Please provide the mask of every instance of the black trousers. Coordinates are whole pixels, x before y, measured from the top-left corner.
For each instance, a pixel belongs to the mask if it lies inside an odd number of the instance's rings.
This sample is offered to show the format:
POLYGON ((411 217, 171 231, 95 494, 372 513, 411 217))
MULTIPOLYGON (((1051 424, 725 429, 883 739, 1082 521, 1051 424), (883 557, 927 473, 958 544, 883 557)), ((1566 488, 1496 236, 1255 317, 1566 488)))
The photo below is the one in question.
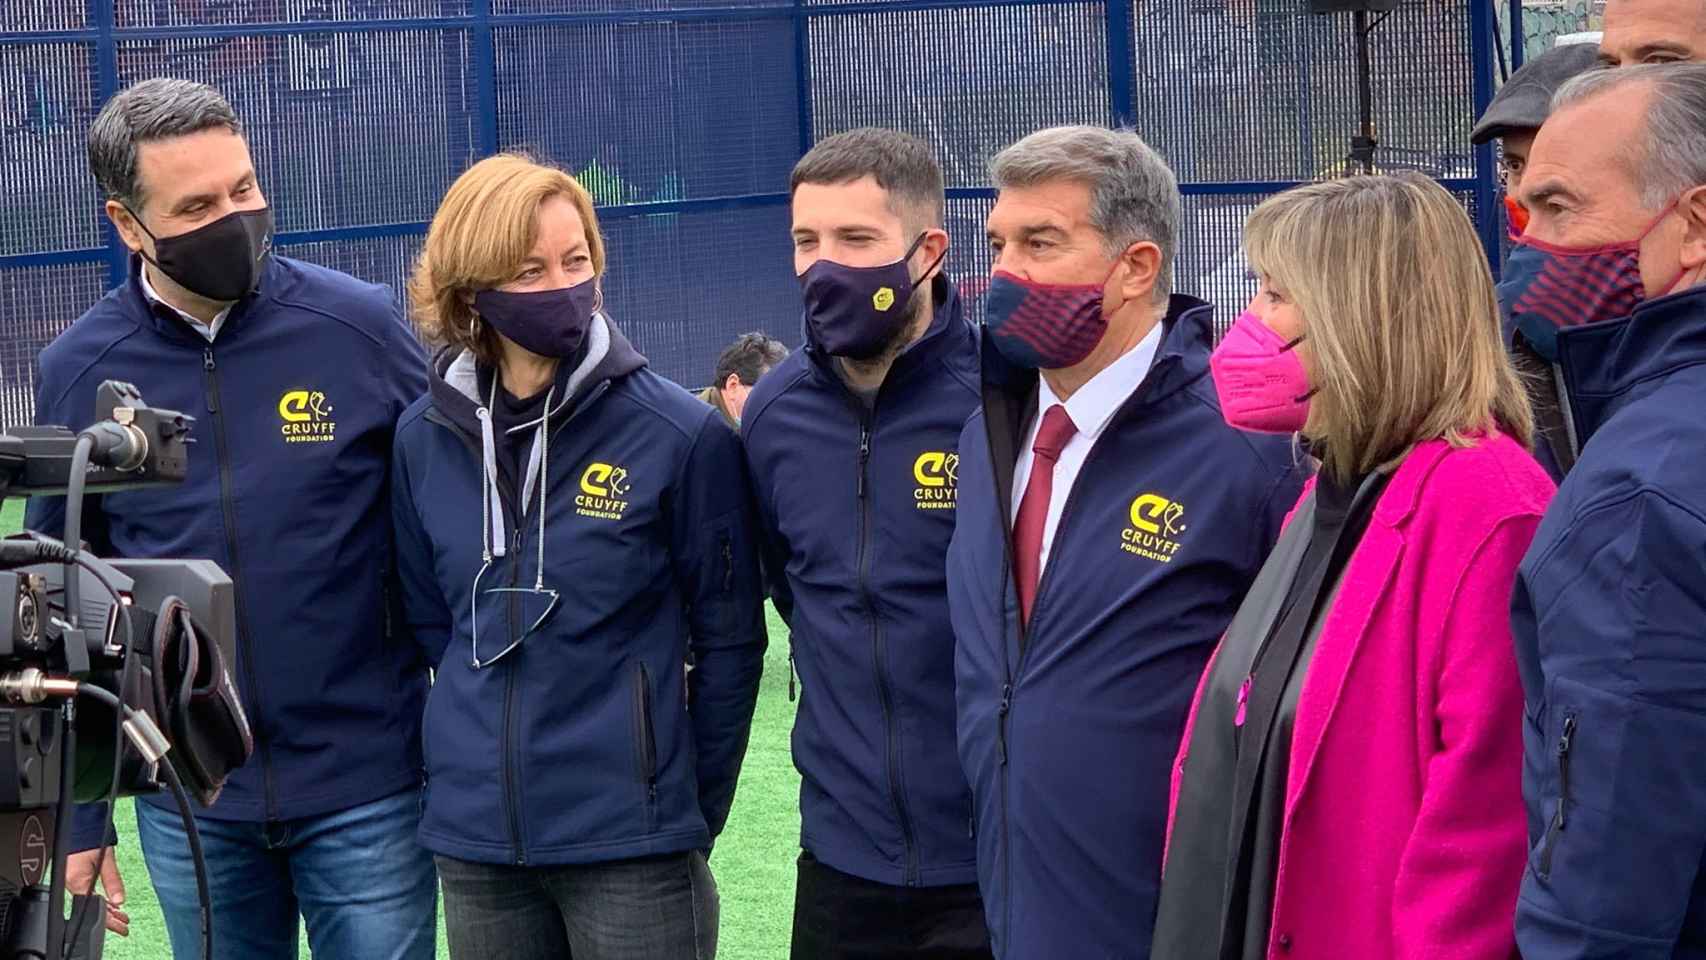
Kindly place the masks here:
POLYGON ((845 874, 817 861, 809 852, 800 854, 792 942, 792 960, 991 960, 992 954, 980 894, 975 884, 938 887, 908 887, 887 885, 845 874))

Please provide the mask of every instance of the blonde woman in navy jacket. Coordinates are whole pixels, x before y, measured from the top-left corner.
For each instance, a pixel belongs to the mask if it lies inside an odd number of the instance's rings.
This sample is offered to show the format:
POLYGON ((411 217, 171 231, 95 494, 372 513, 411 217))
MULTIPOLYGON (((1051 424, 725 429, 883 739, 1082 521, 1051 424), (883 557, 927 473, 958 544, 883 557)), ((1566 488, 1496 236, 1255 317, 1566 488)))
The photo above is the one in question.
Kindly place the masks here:
POLYGON ((652 371, 600 306, 604 254, 590 197, 568 174, 517 156, 498 156, 475 165, 452 186, 433 222, 411 290, 422 329, 440 345, 428 394, 406 411, 398 427, 393 509, 408 618, 437 672, 426 710, 423 736, 428 778, 420 841, 438 856, 453 958, 693 960, 715 953, 715 895, 704 857, 728 816, 755 702, 765 642, 753 525, 739 440, 715 411, 652 371))

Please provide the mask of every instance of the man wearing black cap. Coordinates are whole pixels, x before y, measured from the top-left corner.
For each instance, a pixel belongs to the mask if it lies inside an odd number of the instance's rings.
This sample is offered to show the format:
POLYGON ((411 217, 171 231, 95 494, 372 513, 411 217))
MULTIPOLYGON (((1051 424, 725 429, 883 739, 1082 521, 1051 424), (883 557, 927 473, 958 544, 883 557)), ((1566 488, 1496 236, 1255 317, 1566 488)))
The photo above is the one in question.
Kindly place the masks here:
POLYGON ((1506 206, 1512 233, 1520 234, 1527 221, 1527 212, 1515 202, 1530 148, 1549 111, 1553 95, 1570 78, 1595 66, 1598 50, 1590 44, 1569 44, 1551 49, 1526 63, 1511 76, 1490 103, 1471 133, 1471 142, 1478 146, 1494 138, 1499 138, 1505 174, 1506 206))
MULTIPOLYGON (((1554 93, 1569 79, 1596 66, 1598 50, 1590 44, 1571 44, 1553 48, 1526 63, 1507 80, 1471 132, 1471 141, 1477 146, 1497 137, 1500 141, 1505 177, 1507 219, 1512 237, 1520 235, 1527 225, 1528 211, 1516 202, 1531 146, 1548 114, 1554 93)), ((1573 461, 1554 384, 1545 375, 1549 368, 1507 318, 1505 334, 1514 362, 1524 372, 1537 422, 1536 458, 1556 481, 1561 481, 1573 461)))

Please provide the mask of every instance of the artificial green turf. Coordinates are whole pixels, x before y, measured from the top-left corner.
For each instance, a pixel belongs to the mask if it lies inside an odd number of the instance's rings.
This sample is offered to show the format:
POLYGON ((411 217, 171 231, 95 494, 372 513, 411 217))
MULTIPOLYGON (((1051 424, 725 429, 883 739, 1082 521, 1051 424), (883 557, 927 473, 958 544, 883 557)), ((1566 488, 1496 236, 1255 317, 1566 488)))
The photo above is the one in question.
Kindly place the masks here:
MULTIPOLYGON (((788 700, 787 632, 772 610, 769 620, 771 643, 750 744, 731 817, 711 860, 721 893, 722 913, 719 952, 720 960, 776 960, 787 956, 799 835, 798 776, 791 762, 789 743, 794 707, 788 700)), ((167 960, 171 953, 135 837, 133 804, 121 802, 115 814, 122 842, 118 854, 127 882, 127 908, 133 926, 129 938, 107 937, 105 956, 111 960, 167 960)), ((15 530, 21 521, 21 506, 10 501, 0 513, 0 533, 15 530)), ((443 939, 441 918, 439 957, 448 957, 443 939)), ((309 957, 304 937, 300 956, 309 957)))

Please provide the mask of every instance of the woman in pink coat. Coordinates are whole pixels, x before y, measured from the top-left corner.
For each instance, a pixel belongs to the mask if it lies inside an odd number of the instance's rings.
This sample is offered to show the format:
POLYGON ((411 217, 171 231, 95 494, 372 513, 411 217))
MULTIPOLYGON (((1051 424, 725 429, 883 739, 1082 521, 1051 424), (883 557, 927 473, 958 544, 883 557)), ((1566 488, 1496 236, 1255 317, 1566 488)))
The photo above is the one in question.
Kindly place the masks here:
POLYGON ((1235 428, 1300 434, 1300 454, 1316 458, 1319 468, 1201 680, 1175 768, 1169 843, 1152 956, 1158 960, 1399 959, 1502 960, 1514 956, 1513 913, 1527 845, 1521 783, 1523 703, 1508 623, 1509 598, 1518 567, 1554 487, 1528 451, 1532 420, 1525 393, 1504 352, 1493 284, 1471 221, 1444 188, 1418 175, 1354 178, 1302 187, 1266 201, 1249 220, 1246 244, 1262 288, 1213 356, 1212 368, 1225 419, 1235 428))

